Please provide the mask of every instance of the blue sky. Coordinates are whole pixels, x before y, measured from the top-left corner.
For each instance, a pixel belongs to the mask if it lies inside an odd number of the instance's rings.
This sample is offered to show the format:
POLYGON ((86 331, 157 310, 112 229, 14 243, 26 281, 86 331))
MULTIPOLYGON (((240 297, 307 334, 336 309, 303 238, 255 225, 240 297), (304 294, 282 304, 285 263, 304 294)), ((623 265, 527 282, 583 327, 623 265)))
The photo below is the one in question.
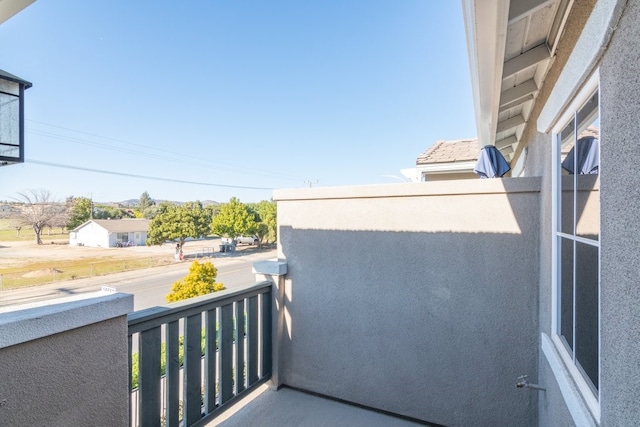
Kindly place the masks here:
POLYGON ((70 196, 91 196, 98 201, 116 201, 138 197, 145 190, 155 199, 228 201, 231 196, 246 202, 270 199, 273 188, 301 188, 309 185, 328 186, 399 183, 400 169, 413 166, 417 156, 437 140, 476 137, 461 5, 459 1, 385 0, 296 1, 292 0, 197 1, 39 0, 0 26, 1 69, 34 83, 26 92, 26 163, 0 168, 0 201, 28 189, 48 189, 58 200, 70 196), (66 166, 159 178, 164 181, 78 170, 66 166))

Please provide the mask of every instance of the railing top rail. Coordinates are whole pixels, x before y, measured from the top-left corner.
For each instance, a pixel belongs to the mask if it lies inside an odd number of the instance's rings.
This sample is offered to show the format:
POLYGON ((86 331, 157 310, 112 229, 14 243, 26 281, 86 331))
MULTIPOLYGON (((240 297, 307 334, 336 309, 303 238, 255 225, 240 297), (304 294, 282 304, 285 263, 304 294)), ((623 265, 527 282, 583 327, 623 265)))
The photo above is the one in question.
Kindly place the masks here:
POLYGON ((250 297, 270 291, 272 282, 268 281, 263 281, 257 283, 248 285, 238 288, 221 291, 211 294, 161 306, 154 307, 134 312, 128 314, 129 335, 159 326, 166 323, 211 309, 223 306, 241 299, 250 297))

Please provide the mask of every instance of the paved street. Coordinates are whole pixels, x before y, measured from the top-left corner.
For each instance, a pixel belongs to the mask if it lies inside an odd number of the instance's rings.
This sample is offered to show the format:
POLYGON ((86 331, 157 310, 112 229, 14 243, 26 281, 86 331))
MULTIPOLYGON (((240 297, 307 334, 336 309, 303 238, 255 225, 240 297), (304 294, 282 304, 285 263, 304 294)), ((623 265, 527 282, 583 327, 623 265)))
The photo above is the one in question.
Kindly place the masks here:
MULTIPOLYGON (((130 293, 134 295, 134 309, 138 310, 157 305, 166 304, 165 297, 173 283, 186 275, 191 262, 187 261, 164 266, 115 274, 55 283, 39 286, 0 292, 0 307, 18 304, 23 304, 58 298, 77 294, 97 291, 104 285, 116 288, 118 292, 130 293)), ((219 254, 211 260, 218 270, 217 282, 222 282, 228 289, 256 281, 251 271, 253 262, 276 257, 276 249, 253 252, 252 253, 238 252, 231 254, 219 254)))

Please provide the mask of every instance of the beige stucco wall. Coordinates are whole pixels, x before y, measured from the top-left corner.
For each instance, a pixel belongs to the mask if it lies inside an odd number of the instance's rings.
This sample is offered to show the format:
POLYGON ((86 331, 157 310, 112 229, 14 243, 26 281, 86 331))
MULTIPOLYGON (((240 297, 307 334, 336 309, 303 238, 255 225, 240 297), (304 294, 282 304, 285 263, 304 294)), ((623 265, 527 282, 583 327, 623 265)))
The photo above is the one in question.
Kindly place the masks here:
POLYGON ((518 375, 537 377, 537 293, 538 273, 539 178, 521 178, 300 190, 276 191, 273 198, 278 202, 279 257, 287 261, 282 329, 280 333, 278 376, 280 383, 425 421, 449 425, 518 425, 525 419, 535 424, 537 417, 537 393, 515 388, 518 375))
POLYGON ((5 334, 0 345, 0 426, 127 426, 129 401, 128 382, 127 318, 123 311, 132 309, 133 302, 131 295, 127 298, 107 295, 94 297, 89 303, 79 307, 78 301, 56 304, 56 299, 44 305, 0 313, 0 323, 17 334, 5 334), (101 317, 106 318, 96 322, 92 320, 101 317))
POLYGON ((601 108, 601 129, 602 133, 601 156, 602 173, 601 181, 601 350, 602 424, 610 426, 623 425, 640 425, 640 237, 639 215, 640 209, 640 176, 637 171, 637 160, 640 156, 638 120, 640 116, 640 0, 624 2, 624 12, 602 61, 600 70, 601 108))

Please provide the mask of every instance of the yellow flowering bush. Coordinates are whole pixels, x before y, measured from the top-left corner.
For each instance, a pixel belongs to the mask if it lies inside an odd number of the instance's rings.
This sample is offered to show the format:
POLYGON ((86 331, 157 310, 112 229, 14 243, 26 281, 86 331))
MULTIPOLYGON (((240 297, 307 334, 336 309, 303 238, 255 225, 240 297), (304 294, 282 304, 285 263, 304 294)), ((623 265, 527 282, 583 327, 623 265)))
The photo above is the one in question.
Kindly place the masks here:
POLYGON ((177 281, 172 285, 171 292, 166 295, 167 302, 174 302, 190 298, 204 295, 225 289, 224 284, 215 282, 217 275, 217 268, 210 262, 201 263, 194 261, 190 266, 188 275, 182 279, 177 281))

